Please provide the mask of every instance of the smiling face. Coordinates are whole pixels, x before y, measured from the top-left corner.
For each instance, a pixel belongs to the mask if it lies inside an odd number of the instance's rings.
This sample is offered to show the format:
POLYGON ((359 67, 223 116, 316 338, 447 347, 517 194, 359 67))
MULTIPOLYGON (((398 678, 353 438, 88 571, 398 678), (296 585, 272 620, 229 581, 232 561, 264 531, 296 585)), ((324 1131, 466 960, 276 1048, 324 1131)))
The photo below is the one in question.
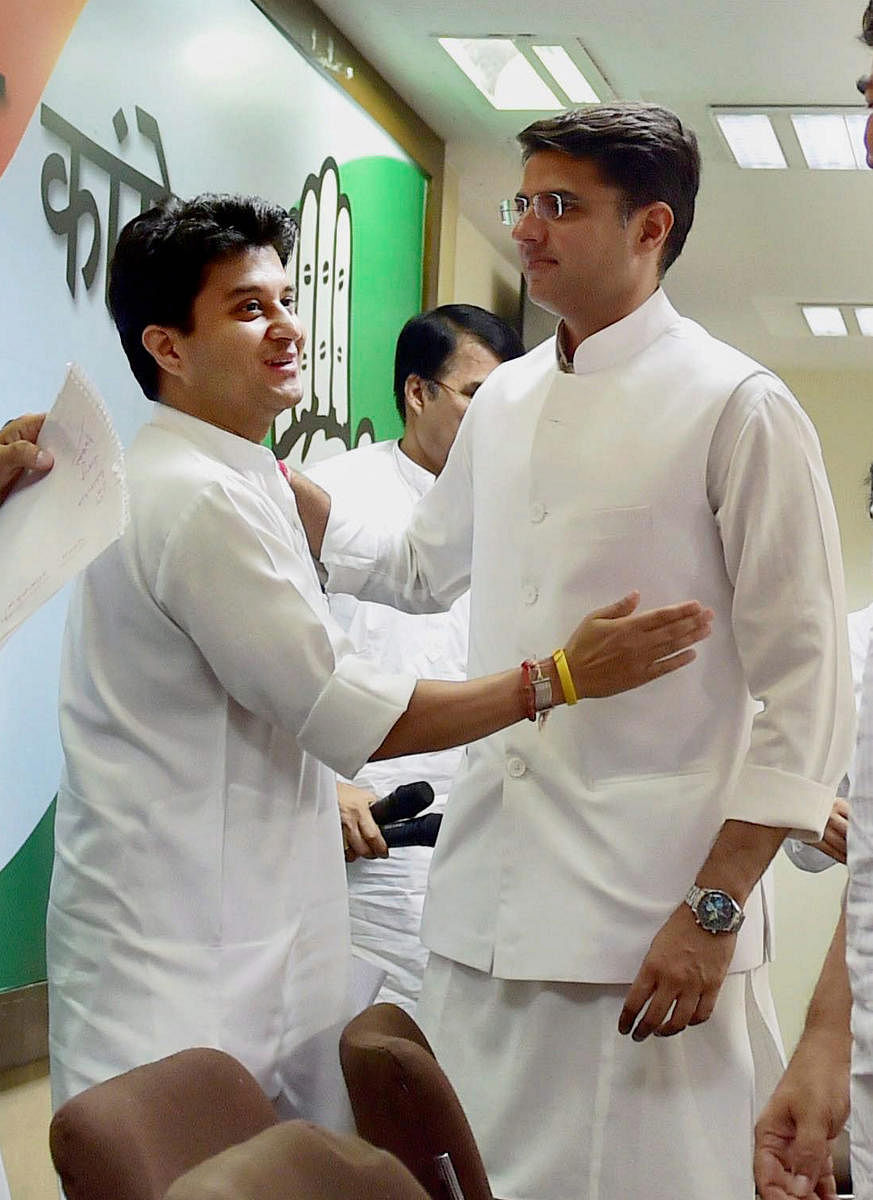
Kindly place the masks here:
POLYGON ((299 401, 303 395, 298 356, 306 335, 295 313, 293 289, 274 247, 253 247, 217 260, 208 270, 193 305, 191 332, 148 326, 142 339, 164 371, 160 398, 167 403, 251 441, 262 442, 276 416, 299 401))
POLYGON ((534 152, 525 165, 520 194, 529 198, 537 192, 558 192, 568 203, 561 218, 553 220, 538 219, 531 205, 511 233, 517 243, 529 296, 536 304, 563 318, 575 343, 622 318, 644 301, 658 286, 658 257, 666 235, 659 229, 656 243, 645 226, 652 214, 666 223, 667 233, 673 222, 668 205, 648 205, 625 217, 620 189, 607 183, 594 162, 555 151, 534 152))

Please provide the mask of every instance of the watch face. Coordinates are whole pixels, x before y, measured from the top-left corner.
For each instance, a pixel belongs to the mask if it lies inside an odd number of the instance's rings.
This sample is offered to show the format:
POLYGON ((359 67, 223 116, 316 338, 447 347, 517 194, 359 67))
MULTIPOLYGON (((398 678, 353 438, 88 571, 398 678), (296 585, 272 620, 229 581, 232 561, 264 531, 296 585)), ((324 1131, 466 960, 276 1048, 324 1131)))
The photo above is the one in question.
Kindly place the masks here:
POLYGON ((734 903, 726 893, 716 890, 705 891, 699 902, 696 911, 701 926, 708 931, 717 932, 729 927, 734 918, 735 912, 734 903))

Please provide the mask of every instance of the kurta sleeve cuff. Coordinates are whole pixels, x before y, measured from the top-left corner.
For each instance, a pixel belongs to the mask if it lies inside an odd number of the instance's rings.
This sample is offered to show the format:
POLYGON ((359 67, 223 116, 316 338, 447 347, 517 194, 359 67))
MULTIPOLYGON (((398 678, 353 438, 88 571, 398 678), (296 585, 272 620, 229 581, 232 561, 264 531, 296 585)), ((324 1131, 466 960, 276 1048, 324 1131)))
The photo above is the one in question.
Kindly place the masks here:
POLYGON ((388 675, 378 672, 369 660, 350 655, 341 658, 299 732, 298 741, 306 750, 347 778, 352 778, 381 744, 387 734, 406 709, 417 680, 409 674, 388 675))
POLYGON ((741 770, 732 795, 726 804, 725 819, 777 827, 786 826, 786 835, 805 841, 816 841, 821 838, 833 805, 834 790, 827 785, 769 767, 747 764, 741 770))

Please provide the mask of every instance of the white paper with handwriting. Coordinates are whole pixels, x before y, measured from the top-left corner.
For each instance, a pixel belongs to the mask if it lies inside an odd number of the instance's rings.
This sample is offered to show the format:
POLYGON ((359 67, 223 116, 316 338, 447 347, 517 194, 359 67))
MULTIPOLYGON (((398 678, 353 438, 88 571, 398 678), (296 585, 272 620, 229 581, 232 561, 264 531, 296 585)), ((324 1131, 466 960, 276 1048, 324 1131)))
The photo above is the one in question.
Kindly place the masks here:
POLYGON ((78 365, 70 363, 64 383, 38 437, 39 445, 53 452, 54 464, 48 474, 22 478, 0 509, 0 645, 35 610, 96 557, 122 533, 128 519, 128 501, 122 447, 103 401, 78 365))

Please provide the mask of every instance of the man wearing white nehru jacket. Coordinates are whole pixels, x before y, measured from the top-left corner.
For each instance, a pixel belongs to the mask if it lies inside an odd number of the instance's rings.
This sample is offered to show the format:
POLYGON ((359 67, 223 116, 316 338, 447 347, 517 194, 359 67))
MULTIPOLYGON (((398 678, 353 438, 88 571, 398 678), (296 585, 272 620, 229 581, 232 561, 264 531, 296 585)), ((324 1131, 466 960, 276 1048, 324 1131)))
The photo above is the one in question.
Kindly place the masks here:
POLYGON ((520 135, 525 168, 520 192, 501 209, 518 245, 530 298, 560 317, 556 338, 493 372, 470 405, 441 477, 420 504, 403 539, 362 529, 353 510, 330 512, 322 550, 325 502, 299 494, 312 545, 329 571, 328 587, 415 610, 446 605, 471 586, 470 673, 527 650, 544 635, 555 643, 569 613, 639 579, 646 602, 699 590, 718 615, 713 636, 692 668, 649 691, 555 714, 541 730, 525 727, 471 745, 452 791, 433 862, 422 930, 430 955, 419 1008, 420 1021, 468 1113, 496 1194, 504 1200, 729 1199, 752 1195, 751 1138, 757 1098, 753 1051, 773 1076, 780 1060, 766 975, 770 928, 763 874, 787 832, 819 839, 851 749, 852 716, 839 536, 818 442, 810 423, 780 379, 676 313, 659 285, 690 229, 700 170, 695 139, 672 113, 653 105, 613 104, 537 122, 520 135))

